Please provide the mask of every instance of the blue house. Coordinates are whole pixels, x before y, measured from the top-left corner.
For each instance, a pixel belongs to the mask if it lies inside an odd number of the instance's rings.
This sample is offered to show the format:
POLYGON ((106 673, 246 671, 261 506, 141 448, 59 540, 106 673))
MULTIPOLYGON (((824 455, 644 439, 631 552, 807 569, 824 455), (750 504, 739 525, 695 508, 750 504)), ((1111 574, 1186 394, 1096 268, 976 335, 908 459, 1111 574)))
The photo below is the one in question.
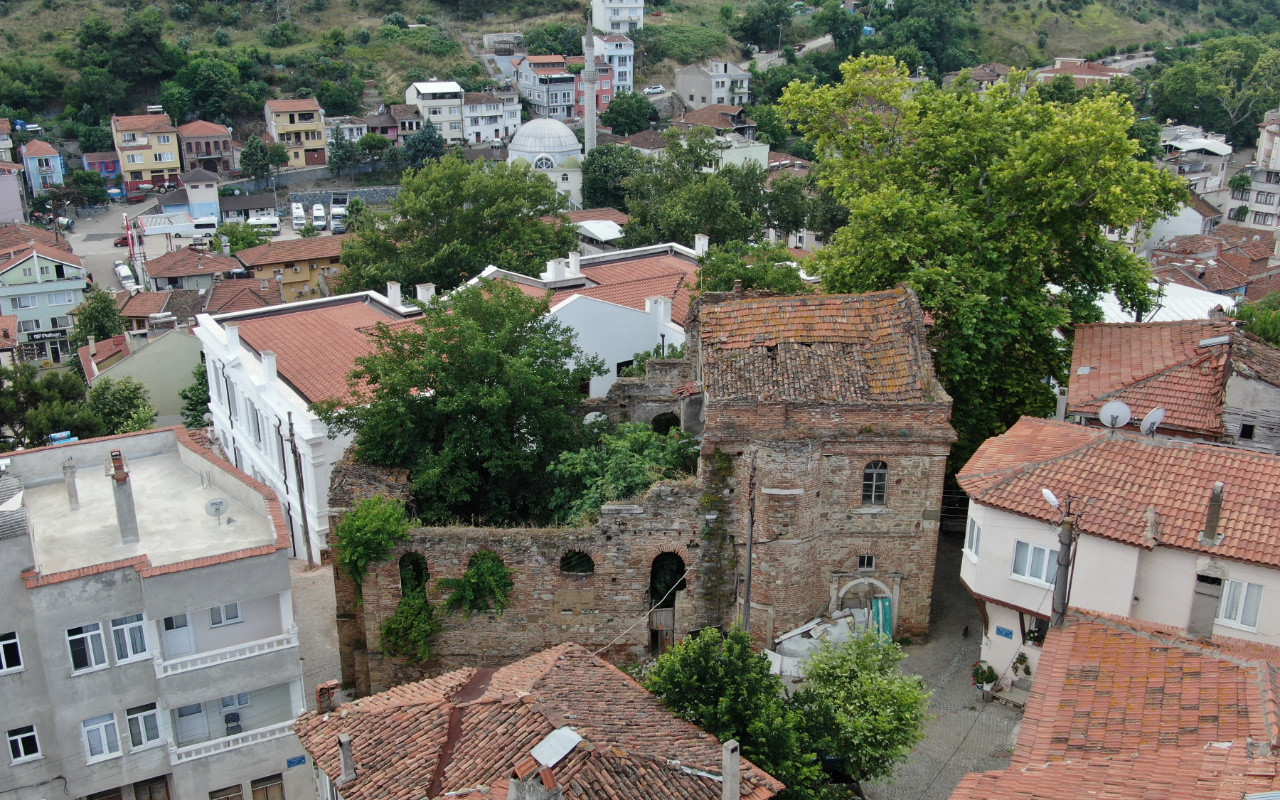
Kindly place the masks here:
POLYGON ((33 140, 22 146, 22 156, 30 187, 33 195, 42 194, 51 186, 64 184, 65 162, 62 156, 49 144, 41 140, 33 140))
POLYGON ((81 156, 84 170, 100 172, 109 184, 121 173, 119 157, 115 151, 85 153, 81 156))

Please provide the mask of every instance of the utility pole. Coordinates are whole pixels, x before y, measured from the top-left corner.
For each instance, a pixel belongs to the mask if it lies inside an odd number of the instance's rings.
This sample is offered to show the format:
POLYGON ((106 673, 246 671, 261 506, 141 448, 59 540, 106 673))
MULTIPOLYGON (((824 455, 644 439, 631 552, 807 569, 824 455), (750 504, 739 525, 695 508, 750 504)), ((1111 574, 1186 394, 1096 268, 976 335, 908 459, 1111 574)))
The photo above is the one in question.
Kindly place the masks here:
POLYGON ((1060 627, 1064 625, 1067 606, 1071 563, 1073 559, 1073 547, 1075 539, 1075 519, 1070 512, 1070 498, 1068 498, 1059 530, 1059 548, 1057 558, 1057 569, 1053 593, 1051 626, 1060 627))

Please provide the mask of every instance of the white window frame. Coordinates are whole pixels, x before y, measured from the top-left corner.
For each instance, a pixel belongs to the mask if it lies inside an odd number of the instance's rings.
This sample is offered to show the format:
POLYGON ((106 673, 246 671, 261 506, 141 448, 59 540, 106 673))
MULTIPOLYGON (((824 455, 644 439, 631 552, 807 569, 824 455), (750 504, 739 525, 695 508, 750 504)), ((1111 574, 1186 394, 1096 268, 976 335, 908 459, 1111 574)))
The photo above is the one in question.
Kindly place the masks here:
POLYGON ((117 721, 114 712, 82 721, 82 738, 88 765, 122 756, 122 751, 119 738, 119 730, 117 721), (102 752, 94 756, 91 735, 95 731, 101 738, 102 752))
POLYGON ((92 622, 66 630, 65 635, 67 640, 73 675, 82 674, 110 667, 106 651, 106 645, 101 623, 97 622, 92 622), (81 639, 85 641, 90 663, 87 667, 76 668, 71 649, 72 642, 81 639), (81 631, 73 635, 72 631, 81 631), (95 640, 97 645, 96 650, 94 646, 95 640))
POLYGON ((117 618, 111 620, 112 639, 117 664, 129 663, 148 658, 149 652, 146 636, 146 621, 142 612, 117 618), (135 649, 137 642, 136 635, 141 637, 141 649, 135 649))
POLYGON ((218 628, 239 623, 243 621, 239 602, 234 602, 213 607, 210 608, 210 622, 211 628, 218 628), (234 615, 228 614, 228 610, 234 610, 234 615))
POLYGON ((220 712, 227 712, 250 706, 249 692, 241 692, 236 694, 222 697, 219 701, 220 707, 220 712))
POLYGON ((19 320, 18 325, 18 333, 27 333, 41 330, 41 323, 39 319, 30 319, 28 320, 19 320))
POLYGON ((38 298, 34 295, 18 295, 10 298, 10 306, 11 310, 18 310, 38 307, 38 298))
POLYGON ((60 329, 65 329, 73 327, 72 318, 68 315, 63 316, 57 316, 50 318, 50 328, 55 330, 60 329))
POLYGON ((1030 542, 1016 540, 1014 557, 1011 566, 1011 578, 1046 588, 1053 588, 1056 577, 1056 564, 1058 551, 1030 542), (1033 575, 1031 570, 1034 563, 1036 551, 1041 551, 1046 555, 1042 564, 1042 576, 1033 575), (1027 572, 1017 572, 1018 550, 1019 546, 1025 546, 1027 550, 1025 568, 1027 572))
POLYGON ((968 521, 968 525, 965 542, 963 548, 964 553, 975 563, 978 561, 980 550, 981 532, 981 527, 971 516, 968 521))
POLYGON ((167 134, 157 134, 157 144, 170 144, 172 141, 171 135, 167 134))
POLYGON ((17 631, 0 634, 0 675, 20 672, 25 669, 22 658, 20 642, 17 631))
POLYGON ((145 155, 140 153, 132 153, 126 155, 126 164, 138 164, 145 163, 145 155))
POLYGON ((129 735, 130 751, 134 752, 158 746, 165 743, 164 731, 162 727, 158 704, 154 702, 126 710, 126 726, 129 735), (150 716, 154 724, 155 734, 152 738, 147 728, 147 720, 150 716))
POLYGON ((1216 616, 1216 622, 1225 626, 1248 631, 1256 631, 1258 617, 1261 611, 1261 603, 1264 586, 1234 579, 1224 579, 1222 586, 1222 592, 1216 616), (1233 616, 1226 616, 1224 612, 1230 599, 1236 599, 1236 607, 1233 612, 1233 616), (1255 599, 1252 615, 1252 623, 1246 620, 1250 597, 1255 599), (1233 597, 1236 592, 1240 594, 1233 597))
POLYGON ((12 766, 38 760, 44 757, 39 745, 38 735, 33 724, 7 730, 7 737, 12 766), (26 748, 23 743, 28 738, 33 742, 35 752, 25 753, 26 748), (15 756, 14 751, 15 743, 25 754, 20 756, 15 756))
POLYGON ((73 291, 63 291, 51 292, 46 295, 46 303, 51 306, 62 305, 69 305, 75 302, 75 299, 73 291))

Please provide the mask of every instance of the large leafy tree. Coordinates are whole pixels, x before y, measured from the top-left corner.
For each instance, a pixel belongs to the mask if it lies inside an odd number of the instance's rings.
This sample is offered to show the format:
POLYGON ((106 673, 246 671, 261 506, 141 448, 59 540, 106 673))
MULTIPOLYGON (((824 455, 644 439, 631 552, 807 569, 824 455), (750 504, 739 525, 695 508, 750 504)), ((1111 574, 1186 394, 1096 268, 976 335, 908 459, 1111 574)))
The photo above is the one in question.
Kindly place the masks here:
POLYGON ((656 118, 656 110, 647 97, 640 93, 621 91, 614 96, 607 109, 600 117, 601 124, 610 127, 613 133, 620 136, 626 136, 648 129, 651 118, 656 118))
POLYGON ((188 428, 199 429, 208 426, 204 416, 209 412, 209 405, 211 401, 208 379, 207 364, 201 362, 194 367, 192 374, 193 382, 178 393, 183 401, 181 412, 184 424, 188 428))
POLYGON ((582 191, 584 208, 596 208, 609 207, 627 211, 625 181, 640 170, 647 160, 647 156, 631 147, 611 143, 598 146, 584 159, 582 171, 583 180, 582 191))
POLYGON ((563 453, 588 444, 582 425, 572 412, 580 400, 579 387, 594 375, 604 374, 601 361, 579 350, 572 330, 548 315, 548 301, 525 296, 513 283, 485 281, 453 292, 446 302, 431 302, 416 325, 396 330, 380 327, 373 335, 375 352, 359 359, 352 377, 352 399, 341 405, 333 401, 317 406, 322 416, 336 430, 354 433, 357 455, 373 463, 410 469, 421 518, 429 524, 462 521, 498 525, 549 518, 548 500, 554 480, 547 468, 563 453))
POLYGON ((541 273, 548 259, 565 257, 576 245, 576 232, 572 227, 549 224, 539 218, 557 215, 566 208, 566 200, 546 176, 522 165, 478 161, 470 164, 458 153, 403 175, 401 189, 387 214, 368 213, 371 224, 361 224, 358 235, 344 242, 343 263, 346 269, 339 282, 342 291, 379 289, 392 279, 408 286, 429 282, 446 291, 481 273, 489 264, 531 276, 541 273))
POLYGON ((1065 382, 1070 347, 1054 334, 1072 323, 1097 320, 1096 297, 1112 290, 1127 308, 1142 310, 1149 306, 1148 269, 1138 257, 1105 238, 1104 229, 1151 222, 1174 211, 1189 196, 1180 179, 1134 157, 1142 146, 1127 135, 1136 115, 1125 99, 1112 93, 1067 106, 1045 102, 1018 77, 985 93, 912 86, 904 68, 890 57, 872 56, 846 61, 842 84, 823 87, 801 84, 788 88, 781 105, 825 158, 822 181, 850 214, 848 223, 815 258, 826 292, 856 292, 886 289, 907 281, 933 319, 931 331, 939 376, 954 401, 952 420, 960 439, 952 450, 953 464, 963 463, 978 445, 1025 414, 1044 415, 1054 408, 1049 376, 1065 382))
POLYGON ((784 294, 810 293, 814 289, 801 278, 794 256, 783 246, 766 244, 752 245, 741 242, 733 242, 723 246, 712 246, 700 260, 697 287, 699 292, 721 292, 733 290, 736 281, 741 281, 745 290, 763 290, 784 294))
POLYGON ((742 17, 735 23, 734 34, 739 41, 756 45, 760 50, 775 50, 783 42, 792 22, 794 14, 792 3, 787 0, 752 0, 746 6, 742 17))
POLYGON ((100 376, 89 390, 87 400, 88 407, 102 422, 107 434, 112 435, 149 429, 153 425, 157 414, 156 409, 150 403, 148 390, 132 377, 123 377, 118 380, 100 376))
POLYGON ((10 367, 0 367, 0 449, 9 450, 42 445, 50 433, 68 430, 83 439, 104 433, 102 422, 84 403, 86 386, 77 373, 51 371, 43 373, 32 364, 21 363, 10 367))
POLYGON ((421 130, 406 138, 403 145, 405 158, 408 167, 419 170, 427 161, 439 161, 448 151, 447 144, 434 125, 430 121, 426 121, 421 130))
POLYGON ((527 52, 531 55, 550 55, 579 56, 583 54, 582 37, 586 32, 582 26, 557 21, 525 30, 524 41, 527 52))
POLYGON ((343 172, 349 169, 353 169, 361 162, 361 151, 357 144, 348 139, 343 130, 339 126, 328 146, 327 163, 331 174, 336 178, 340 179, 343 172))
MULTIPOLYGON (((69 337, 69 343, 72 351, 87 344, 90 336, 100 341, 123 334, 125 330, 125 321, 113 297, 94 284, 85 294, 83 302, 75 309, 73 327, 69 337)), ((74 360, 78 370, 79 360, 74 360)))
POLYGON ((1271 42, 1251 36, 1236 36, 1209 40, 1200 47, 1192 59, 1167 68, 1151 86, 1152 103, 1158 115, 1226 134, 1231 141, 1253 142, 1257 136, 1257 126, 1265 111, 1280 105, 1280 50, 1271 42))
POLYGON ((810 201, 808 195, 809 180, 794 174, 783 173, 776 176, 771 184, 766 202, 768 224, 785 241, 788 236, 805 228, 810 214, 810 201))
POLYGON ((270 177, 272 168, 268 156, 268 148, 261 138, 254 134, 249 137, 241 154, 240 162, 242 175, 255 179, 260 187, 262 179, 270 177))
MULTIPOLYGON (((269 234, 261 228, 238 222, 226 222, 217 228, 217 237, 226 237, 231 253, 264 244, 270 240, 269 234)), ((222 243, 221 238, 216 238, 214 246, 221 251, 222 243)))
POLYGON ((784 700, 780 680, 770 672, 769 662, 762 653, 753 651, 751 636, 737 626, 723 637, 715 628, 705 628, 699 635, 687 637, 661 656, 645 678, 645 686, 678 715, 721 740, 737 739, 745 757, 779 779, 797 796, 821 783, 822 772, 803 732, 804 724, 801 714, 784 700))
POLYGON ((861 637, 837 644, 827 644, 811 654, 804 668, 806 680, 795 699, 804 721, 804 729, 820 755, 838 759, 844 772, 857 782, 890 777, 895 765, 904 760, 923 738, 930 694, 919 677, 903 675, 898 666, 905 656, 899 646, 872 630, 861 637))
POLYGON ((106 179, 101 173, 91 170, 74 170, 68 177, 68 182, 75 190, 82 201, 81 205, 104 205, 110 200, 106 190, 106 179))

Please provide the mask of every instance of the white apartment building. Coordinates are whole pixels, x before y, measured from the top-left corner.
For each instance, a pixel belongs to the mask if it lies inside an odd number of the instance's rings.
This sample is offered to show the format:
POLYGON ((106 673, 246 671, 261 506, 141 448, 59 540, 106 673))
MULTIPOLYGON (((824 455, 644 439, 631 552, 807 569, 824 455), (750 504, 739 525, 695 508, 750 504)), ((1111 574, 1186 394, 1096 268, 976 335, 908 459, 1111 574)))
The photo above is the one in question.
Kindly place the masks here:
POLYGON ((465 139, 468 144, 475 144, 503 140, 515 135, 521 124, 521 109, 518 93, 513 91, 493 92, 465 93, 463 100, 463 127, 465 139))
POLYGON ((635 68, 635 47, 632 39, 620 34, 608 34, 603 36, 593 35, 596 59, 606 61, 613 69, 614 92, 634 92, 635 68))
POLYGON ((464 92, 458 83, 451 81, 412 82, 405 92, 405 103, 418 107, 423 119, 432 123, 448 143, 459 143, 465 141, 463 122, 463 102, 464 92))
POLYGON ((309 800, 315 796, 312 769, 293 731, 293 722, 306 708, 287 557, 288 538, 278 502, 266 487, 234 469, 181 428, 170 428, 6 454, 0 480, 0 597, 0 724, 8 743, 8 761, 0 776, 0 799, 29 800, 57 797, 133 800, 309 800))
POLYGON ((532 115, 537 116, 563 120, 574 116, 575 111, 578 76, 569 71, 567 59, 559 55, 534 55, 521 58, 514 65, 516 83, 519 93, 530 102, 532 115))
MULTIPOLYGON (((275 491, 291 541, 290 555, 318 562, 327 546, 329 527, 328 493, 332 467, 352 441, 349 435, 330 436, 329 429, 309 407, 317 401, 349 397, 348 379, 356 357, 372 351, 372 343, 364 330, 381 322, 393 322, 421 314, 416 306, 401 306, 398 284, 389 284, 389 296, 367 292, 285 304, 247 311, 198 316, 196 334, 202 343, 210 381, 210 409, 215 438, 230 461, 275 491)), ((427 285, 419 288, 419 297, 429 297, 427 285)))
POLYGON ((1271 645, 1280 644, 1280 516, 1270 510, 1280 478, 1280 456, 1162 436, 1145 436, 1043 419, 1022 418, 1009 432, 985 442, 957 477, 970 499, 968 524, 961 566, 961 578, 983 608, 982 657, 1000 673, 1003 685, 1022 680, 1014 668, 1022 655, 1033 676, 1038 668, 1040 647, 1052 613, 1060 524, 1068 505, 1077 535, 1069 578, 1069 603, 1071 607, 1149 621, 1205 639, 1219 634, 1271 645), (1061 507, 1055 508, 1043 491, 1048 490, 1061 507))
POLYGON ((339 117, 329 117, 325 119, 326 141, 331 142, 335 139, 337 130, 341 130, 346 139, 353 142, 357 141, 370 131, 365 118, 352 116, 341 116, 339 117))
POLYGON ((597 29, 611 33, 632 31, 644 27, 644 0, 592 0, 593 25, 597 29))
POLYGON ((710 60, 704 64, 682 67, 675 72, 675 92, 689 109, 696 110, 711 106, 746 106, 750 101, 749 87, 751 75, 730 62, 710 60))

